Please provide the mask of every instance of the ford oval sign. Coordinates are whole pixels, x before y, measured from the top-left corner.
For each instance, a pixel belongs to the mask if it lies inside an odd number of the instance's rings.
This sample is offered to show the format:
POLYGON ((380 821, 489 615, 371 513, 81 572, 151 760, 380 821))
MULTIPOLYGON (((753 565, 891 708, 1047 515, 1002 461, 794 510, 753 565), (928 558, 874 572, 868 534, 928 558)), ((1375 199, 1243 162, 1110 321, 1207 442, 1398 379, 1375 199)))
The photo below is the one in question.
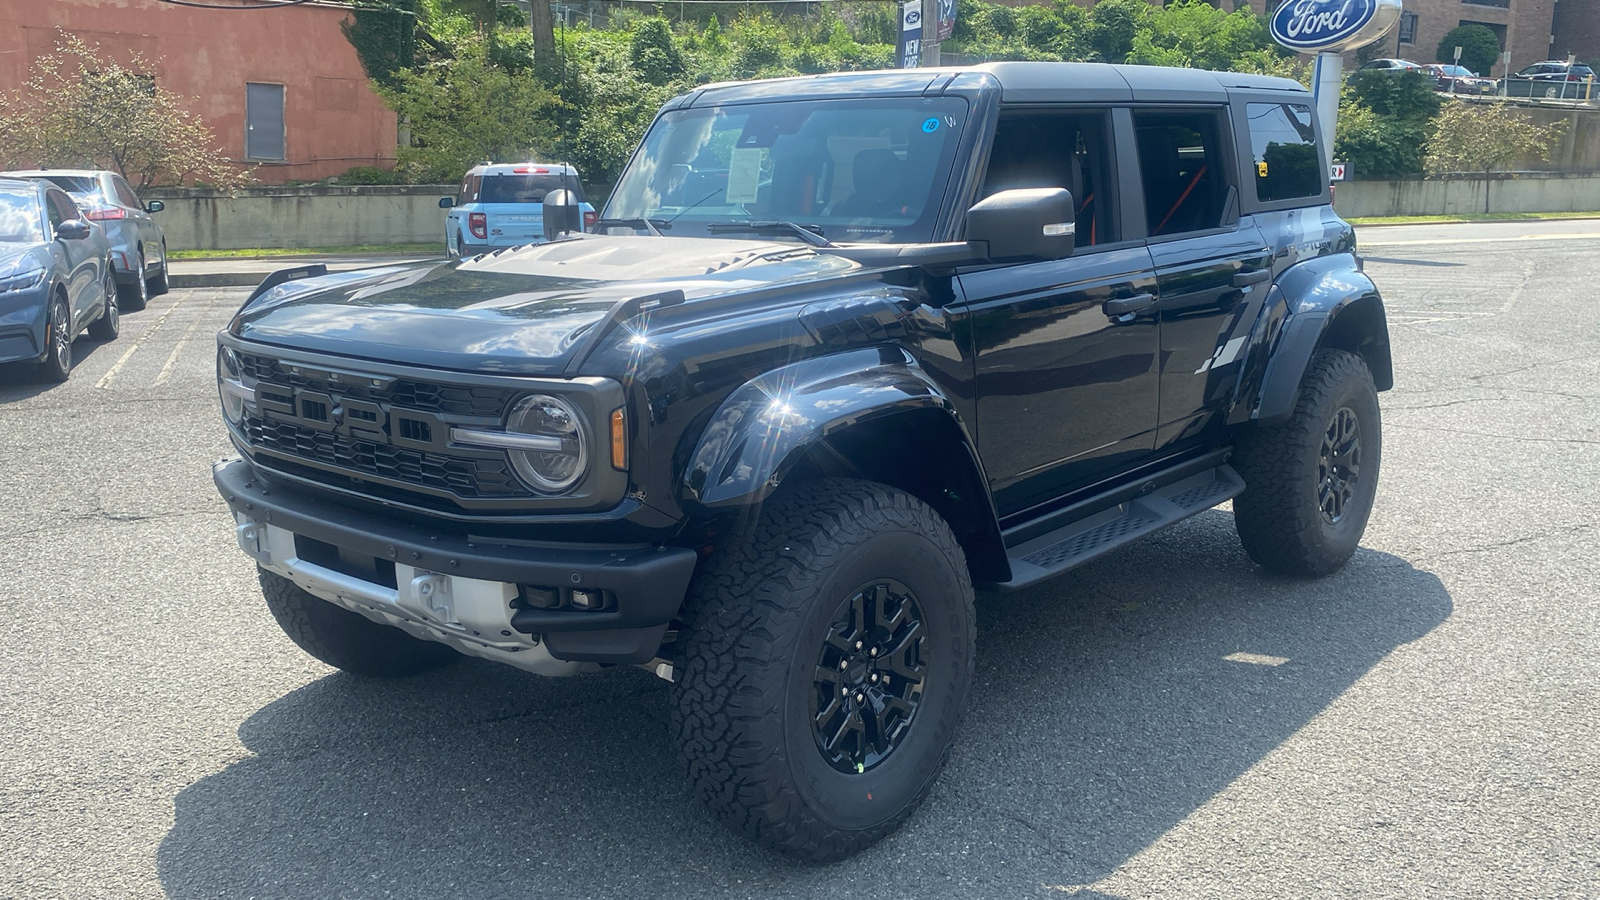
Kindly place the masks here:
POLYGON ((1270 32, 1277 42, 1288 48, 1305 52, 1336 52, 1363 46, 1380 38, 1398 22, 1402 8, 1401 0, 1284 0, 1270 19, 1270 32))

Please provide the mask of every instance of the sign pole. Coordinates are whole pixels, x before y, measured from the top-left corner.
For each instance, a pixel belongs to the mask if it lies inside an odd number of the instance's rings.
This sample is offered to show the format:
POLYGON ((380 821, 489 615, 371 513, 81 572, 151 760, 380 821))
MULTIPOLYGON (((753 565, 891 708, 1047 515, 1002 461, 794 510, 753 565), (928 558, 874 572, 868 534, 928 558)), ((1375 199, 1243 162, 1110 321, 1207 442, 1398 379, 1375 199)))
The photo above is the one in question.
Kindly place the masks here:
POLYGON ((1331 152, 1336 128, 1340 95, 1342 84, 1343 56, 1336 52, 1323 52, 1316 55, 1313 73, 1313 94, 1318 122, 1325 144, 1331 152))
POLYGON ((940 63, 940 46, 941 36, 938 32, 937 24, 939 17, 939 0, 922 0, 921 6, 923 26, 919 65, 923 67, 938 67, 940 63))

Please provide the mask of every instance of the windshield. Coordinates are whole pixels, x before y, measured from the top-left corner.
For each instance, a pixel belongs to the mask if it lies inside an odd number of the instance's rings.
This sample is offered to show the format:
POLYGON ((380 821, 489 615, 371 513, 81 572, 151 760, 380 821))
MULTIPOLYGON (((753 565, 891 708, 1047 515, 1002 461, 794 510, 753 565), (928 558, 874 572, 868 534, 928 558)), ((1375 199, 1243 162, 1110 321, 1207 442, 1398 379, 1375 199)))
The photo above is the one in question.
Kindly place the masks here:
POLYGON ((580 179, 570 174, 564 176, 559 173, 533 173, 497 172, 491 170, 483 175, 481 193, 477 201, 484 203, 542 203, 547 193, 552 190, 565 189, 572 191, 580 202, 584 201, 580 179))
POLYGON ((896 98, 780 102, 680 110, 667 113, 652 128, 609 199, 604 218, 657 220, 671 223, 672 235, 728 234, 717 224, 782 221, 804 226, 835 242, 929 242, 967 108, 959 98, 896 98))
POLYGON ((0 189, 0 242, 34 242, 43 240, 40 230, 39 216, 36 205, 36 195, 31 191, 20 191, 0 189))

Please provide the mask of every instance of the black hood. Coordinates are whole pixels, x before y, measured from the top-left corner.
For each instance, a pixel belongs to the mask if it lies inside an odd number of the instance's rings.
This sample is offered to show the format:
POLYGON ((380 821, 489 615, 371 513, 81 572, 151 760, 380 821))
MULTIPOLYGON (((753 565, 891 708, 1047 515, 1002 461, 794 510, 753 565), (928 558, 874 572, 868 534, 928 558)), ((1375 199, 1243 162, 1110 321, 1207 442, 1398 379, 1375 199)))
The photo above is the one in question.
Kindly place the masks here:
POLYGON ((621 300, 680 289, 690 301, 742 291, 839 276, 859 269, 856 263, 791 243, 690 238, 583 236, 459 261, 364 270, 287 283, 241 309, 229 330, 241 339, 332 354, 467 371, 533 375, 561 373, 585 331, 599 324, 621 300))

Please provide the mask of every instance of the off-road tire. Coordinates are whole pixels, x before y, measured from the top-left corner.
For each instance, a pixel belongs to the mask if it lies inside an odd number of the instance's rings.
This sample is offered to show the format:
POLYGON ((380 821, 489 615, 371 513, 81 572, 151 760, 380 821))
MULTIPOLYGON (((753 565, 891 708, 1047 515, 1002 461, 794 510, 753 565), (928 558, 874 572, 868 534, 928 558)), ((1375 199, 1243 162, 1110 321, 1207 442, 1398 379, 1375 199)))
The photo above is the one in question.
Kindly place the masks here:
POLYGON ((120 334, 120 312, 114 277, 107 271, 104 282, 105 295, 103 314, 89 326, 89 336, 95 340, 103 342, 114 341, 120 334))
POLYGON ((137 260, 135 270, 136 276, 130 283, 118 284, 119 300, 123 312, 138 312, 146 308, 150 295, 148 282, 144 276, 145 259, 141 251, 137 260))
POLYGON ((672 726, 681 742, 694 792, 726 826, 782 853, 818 862, 843 859, 896 830, 927 794, 947 756, 962 717, 973 668, 975 629, 972 588, 962 549, 946 523, 926 504, 898 490, 867 482, 829 478, 787 489, 768 502, 747 532, 716 548, 695 580, 676 648, 677 677, 672 689, 672 726), (852 595, 882 579, 894 579, 912 592, 926 629, 923 690, 901 742, 865 771, 841 771, 826 759, 813 728, 811 705, 818 690, 819 653, 852 595))
POLYGON ((1381 422, 1376 390, 1369 368, 1361 356, 1342 350, 1320 350, 1310 363, 1291 419, 1279 425, 1251 428, 1236 441, 1233 463, 1247 487, 1234 501, 1236 529, 1246 552, 1257 564, 1278 573, 1307 576, 1325 575, 1338 569, 1350 558, 1360 541, 1373 506, 1381 458, 1381 422), (1337 523, 1325 517, 1319 501, 1320 463, 1326 434, 1342 409, 1353 413, 1359 430, 1359 465, 1350 496, 1337 523))
POLYGON ((447 646, 415 638, 396 628, 374 622, 304 591, 288 579, 271 572, 258 569, 259 580, 269 609, 286 635, 306 653, 329 665, 354 674, 373 677, 402 677, 435 669, 461 657, 447 646))

